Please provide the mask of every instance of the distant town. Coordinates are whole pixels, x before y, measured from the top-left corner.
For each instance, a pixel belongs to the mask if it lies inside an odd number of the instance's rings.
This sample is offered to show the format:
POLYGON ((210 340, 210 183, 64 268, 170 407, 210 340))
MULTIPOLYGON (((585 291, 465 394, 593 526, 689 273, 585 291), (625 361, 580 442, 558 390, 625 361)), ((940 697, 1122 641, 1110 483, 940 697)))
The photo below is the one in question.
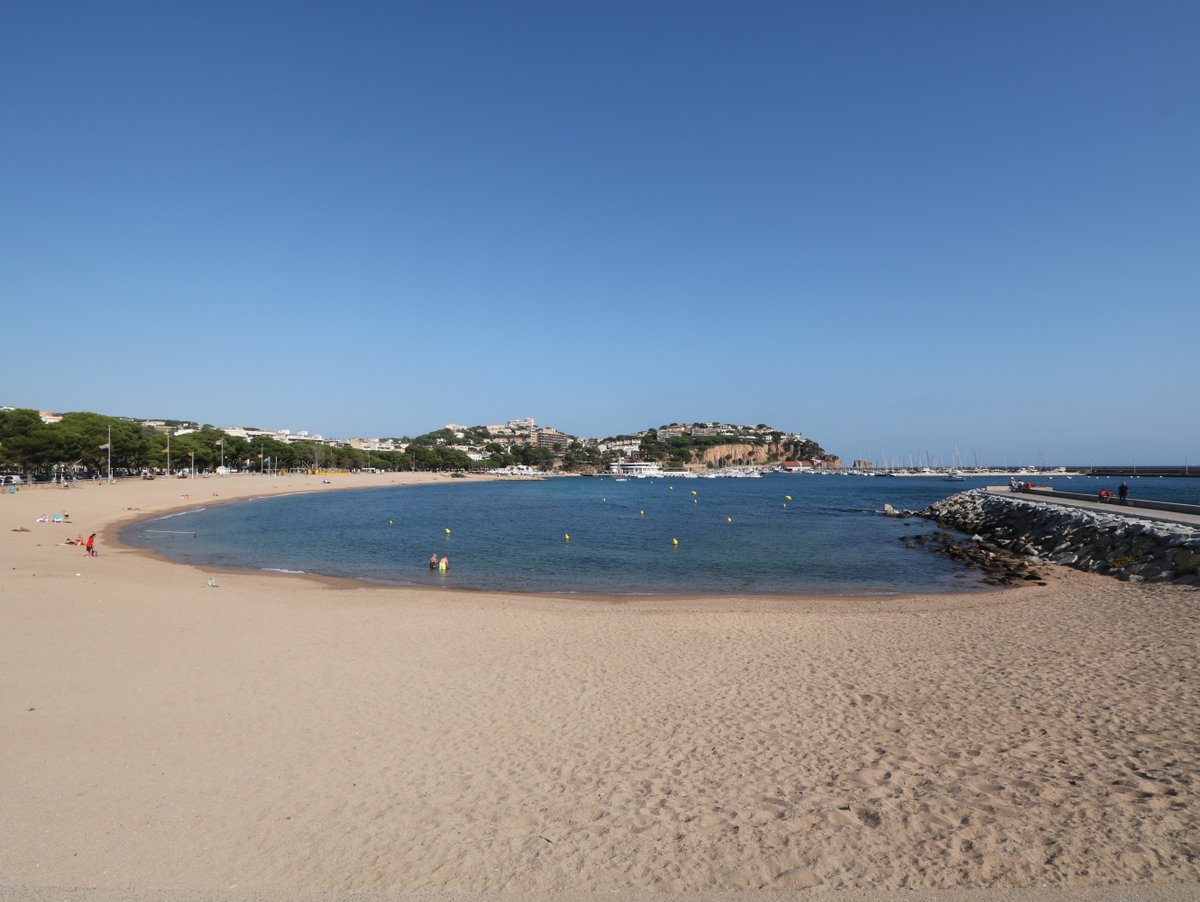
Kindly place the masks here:
POLYGON ((242 425, 217 427, 186 420, 135 418, 0 407, 0 468, 42 472, 66 467, 99 468, 112 456, 114 468, 161 473, 185 470, 243 469, 495 469, 516 468, 578 472, 612 471, 615 463, 655 463, 683 470, 715 470, 731 468, 775 466, 790 469, 838 469, 842 461, 799 432, 783 430, 767 424, 736 424, 720 422, 672 423, 609 437, 579 437, 539 423, 533 416, 474 426, 451 423, 417 437, 332 437, 303 430, 269 429, 242 425))

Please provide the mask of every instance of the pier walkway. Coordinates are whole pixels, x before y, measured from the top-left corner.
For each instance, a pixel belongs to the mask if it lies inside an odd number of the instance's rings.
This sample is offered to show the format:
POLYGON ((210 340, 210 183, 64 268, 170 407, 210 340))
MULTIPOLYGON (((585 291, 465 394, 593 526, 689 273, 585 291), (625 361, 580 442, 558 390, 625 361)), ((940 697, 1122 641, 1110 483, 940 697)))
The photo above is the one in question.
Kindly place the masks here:
POLYGON ((1184 525, 1200 528, 1200 505, 1193 505, 1151 501, 1130 498, 1126 505, 1117 501, 1102 503, 1092 497, 1074 493, 1059 492, 1050 487, 1037 487, 1017 493, 1005 486, 987 486, 987 492, 1026 501, 1048 503, 1091 510, 1098 513, 1184 525))

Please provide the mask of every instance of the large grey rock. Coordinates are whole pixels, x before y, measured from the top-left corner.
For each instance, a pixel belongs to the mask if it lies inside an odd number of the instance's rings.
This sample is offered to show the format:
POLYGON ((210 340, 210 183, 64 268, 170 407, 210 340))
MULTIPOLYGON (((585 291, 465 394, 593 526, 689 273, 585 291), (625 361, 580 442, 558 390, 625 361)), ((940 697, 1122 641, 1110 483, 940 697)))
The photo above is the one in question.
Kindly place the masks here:
POLYGON ((1193 550, 1189 548, 1177 549, 1167 555, 1172 562, 1177 573, 1181 575, 1188 575, 1200 571, 1200 550, 1193 550))

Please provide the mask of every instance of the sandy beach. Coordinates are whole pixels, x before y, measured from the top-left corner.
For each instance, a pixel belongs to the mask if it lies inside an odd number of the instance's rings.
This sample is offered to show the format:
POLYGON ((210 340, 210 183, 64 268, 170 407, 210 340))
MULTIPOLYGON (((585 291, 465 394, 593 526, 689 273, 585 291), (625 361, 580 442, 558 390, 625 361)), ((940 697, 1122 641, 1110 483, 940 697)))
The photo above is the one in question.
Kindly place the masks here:
POLYGON ((1200 895, 1200 592, 1186 587, 1129 583, 1049 566, 1046 585, 995 593, 886 599, 578 599, 353 586, 303 577, 252 573, 211 573, 114 546, 115 524, 177 507, 281 492, 320 491, 444 476, 239 477, 26 489, 0 497, 0 725, 0 895, 12 898, 343 898, 482 893, 551 898, 763 895, 891 898, 1036 899, 1190 898, 1200 895), (98 532, 96 559, 64 541, 98 532), (71 524, 35 522, 66 510, 71 524))

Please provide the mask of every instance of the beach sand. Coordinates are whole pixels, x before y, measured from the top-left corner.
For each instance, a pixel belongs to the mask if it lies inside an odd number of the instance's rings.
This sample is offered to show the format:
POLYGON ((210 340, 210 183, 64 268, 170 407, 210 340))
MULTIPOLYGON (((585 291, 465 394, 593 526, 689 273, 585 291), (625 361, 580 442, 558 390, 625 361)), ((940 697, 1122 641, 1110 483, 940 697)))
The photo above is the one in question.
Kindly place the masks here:
POLYGON ((878 897, 968 899, 1179 899, 1200 896, 1200 592, 1181 586, 1134 584, 1049 566, 1046 585, 994 593, 885 599, 579 599, 372 587, 264 573, 214 573, 113 546, 114 523, 174 507, 275 493, 442 477, 252 477, 26 489, 0 498, 0 895, 11 898, 344 898, 503 892, 536 898, 659 898, 670 891, 711 899, 751 890, 764 896, 878 897), (100 532, 98 558, 59 542, 100 532), (69 526, 34 522, 66 508, 69 526))

